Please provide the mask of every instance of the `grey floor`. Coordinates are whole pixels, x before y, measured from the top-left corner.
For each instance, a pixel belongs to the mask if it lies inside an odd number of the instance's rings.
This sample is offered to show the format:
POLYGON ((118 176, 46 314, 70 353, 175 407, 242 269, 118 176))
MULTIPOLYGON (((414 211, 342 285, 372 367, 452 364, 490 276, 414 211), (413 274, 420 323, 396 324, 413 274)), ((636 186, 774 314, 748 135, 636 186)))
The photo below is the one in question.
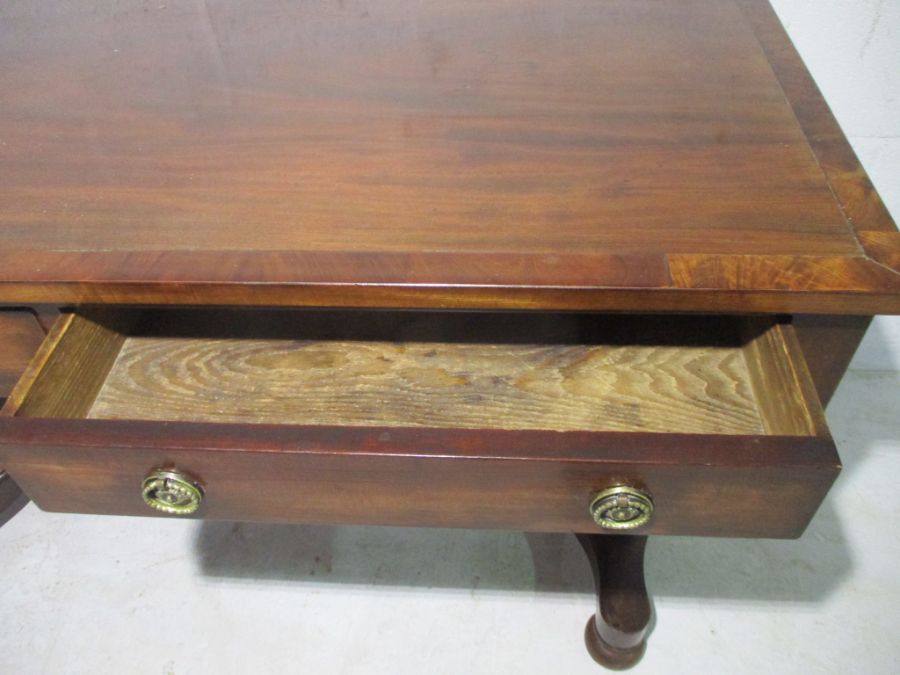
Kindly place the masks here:
MULTIPOLYGON (((273 526, 47 514, 30 505, 0 530, 0 673, 485 673, 598 673, 582 646, 582 628, 594 607, 588 570, 572 537, 499 532, 273 526)), ((846 469, 802 540, 780 541, 655 538, 648 547, 647 577, 658 614, 646 657, 635 673, 900 673, 900 490, 900 319, 877 319, 827 413, 846 469)), ((900 216, 900 0, 777 0, 774 4, 894 216, 900 216)))

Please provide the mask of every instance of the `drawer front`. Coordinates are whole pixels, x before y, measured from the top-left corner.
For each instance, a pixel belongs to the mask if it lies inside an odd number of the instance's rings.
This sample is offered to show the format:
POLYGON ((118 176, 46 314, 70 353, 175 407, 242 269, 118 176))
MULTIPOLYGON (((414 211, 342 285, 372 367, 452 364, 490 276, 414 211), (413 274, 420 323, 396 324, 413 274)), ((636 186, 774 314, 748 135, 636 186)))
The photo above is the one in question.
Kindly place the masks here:
MULTIPOLYGON (((464 331, 467 341, 412 343, 321 341, 278 341, 248 316, 241 324, 242 338, 232 328, 189 330, 167 315, 142 323, 120 316, 108 322, 71 315, 60 318, 0 415, 0 461, 37 505, 49 511, 163 516, 144 501, 146 497, 199 500, 199 508, 184 517, 257 521, 505 528, 541 531, 602 532, 589 507, 597 494, 616 485, 637 489, 651 518, 632 533, 777 537, 799 536, 841 468, 791 327, 775 324, 758 329, 739 348, 703 343, 715 323, 684 330, 685 340, 667 329, 659 341, 642 323, 634 334, 618 325, 608 343, 554 347, 473 341, 471 325, 464 331), (187 481, 179 493, 166 478, 144 482, 160 470, 187 481), (315 419, 315 423, 291 424, 293 417, 315 419), (702 431, 660 431, 670 425, 702 431)), ((422 339, 422 321, 415 317, 415 334, 422 339)), ((574 334, 581 341, 588 332, 582 324, 574 334)), ((304 316, 305 331, 315 320, 304 316)))
POLYGON ((178 424, 164 426, 146 422, 103 422, 101 428, 91 421, 51 421, 36 436, 25 419, 6 421, 6 441, 19 449, 7 451, 16 479, 39 507, 52 511, 136 515, 161 515, 142 501, 141 481, 156 468, 174 468, 196 479, 205 493, 199 510, 192 517, 232 520, 503 528, 542 531, 600 532, 588 510, 592 495, 612 485, 634 485, 653 497, 654 517, 641 533, 729 536, 798 537, 838 473, 838 459, 816 440, 773 436, 763 445, 753 438, 647 434, 598 434, 460 430, 445 432, 399 429, 297 428, 178 424))

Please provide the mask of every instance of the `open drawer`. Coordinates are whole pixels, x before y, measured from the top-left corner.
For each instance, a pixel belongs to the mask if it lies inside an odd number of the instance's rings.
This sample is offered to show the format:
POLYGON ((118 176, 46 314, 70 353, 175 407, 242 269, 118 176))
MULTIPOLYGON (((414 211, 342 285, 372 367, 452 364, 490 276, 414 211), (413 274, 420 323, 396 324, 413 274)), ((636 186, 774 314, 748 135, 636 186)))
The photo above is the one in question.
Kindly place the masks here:
POLYGON ((41 509, 87 513, 162 515, 164 510, 217 519, 511 528, 545 531, 598 532, 620 526, 636 533, 789 537, 801 534, 839 471, 839 461, 791 326, 766 318, 397 312, 213 310, 87 311, 61 316, 11 395, 0 418, 0 462, 41 509))

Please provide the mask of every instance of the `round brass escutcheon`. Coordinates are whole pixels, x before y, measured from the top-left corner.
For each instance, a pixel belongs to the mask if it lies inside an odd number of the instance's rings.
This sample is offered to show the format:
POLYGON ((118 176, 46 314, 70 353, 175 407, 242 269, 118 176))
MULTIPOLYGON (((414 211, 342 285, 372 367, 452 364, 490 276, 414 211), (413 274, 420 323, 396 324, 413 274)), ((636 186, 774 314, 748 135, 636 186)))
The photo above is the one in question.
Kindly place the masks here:
POLYGON ((626 486, 614 486, 598 493, 591 499, 589 508, 591 516, 601 528, 613 530, 627 530, 641 527, 649 522, 653 513, 653 503, 651 497, 646 493, 638 489, 626 486))
POLYGON ((188 515, 194 513, 199 507, 204 495, 202 488, 194 479, 179 471, 172 469, 156 469, 145 478, 142 485, 142 496, 145 502, 152 508, 173 515, 188 515))

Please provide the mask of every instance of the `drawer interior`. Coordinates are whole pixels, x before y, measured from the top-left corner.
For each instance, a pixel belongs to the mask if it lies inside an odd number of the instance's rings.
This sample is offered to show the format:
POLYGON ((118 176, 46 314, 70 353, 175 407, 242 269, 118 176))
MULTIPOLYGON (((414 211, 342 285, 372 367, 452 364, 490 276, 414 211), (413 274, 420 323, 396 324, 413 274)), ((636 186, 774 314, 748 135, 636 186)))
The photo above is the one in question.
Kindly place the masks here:
POLYGON ((135 312, 88 311, 62 316, 10 399, 4 414, 31 417, 346 426, 420 427, 725 434, 730 435, 814 435, 821 422, 817 401, 792 352, 790 328, 771 319, 704 317, 430 312, 203 310, 178 309, 135 312))

